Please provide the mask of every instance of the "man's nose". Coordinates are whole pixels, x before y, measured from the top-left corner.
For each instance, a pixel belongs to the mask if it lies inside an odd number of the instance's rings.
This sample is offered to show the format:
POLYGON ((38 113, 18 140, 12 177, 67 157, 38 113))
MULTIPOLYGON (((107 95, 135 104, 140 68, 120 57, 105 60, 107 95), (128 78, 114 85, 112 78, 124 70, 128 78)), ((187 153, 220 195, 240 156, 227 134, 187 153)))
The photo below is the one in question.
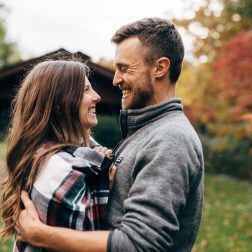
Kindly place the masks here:
POLYGON ((113 80, 113 84, 114 86, 118 86, 119 84, 123 82, 123 80, 121 74, 120 75, 119 71, 116 70, 114 76, 113 80))

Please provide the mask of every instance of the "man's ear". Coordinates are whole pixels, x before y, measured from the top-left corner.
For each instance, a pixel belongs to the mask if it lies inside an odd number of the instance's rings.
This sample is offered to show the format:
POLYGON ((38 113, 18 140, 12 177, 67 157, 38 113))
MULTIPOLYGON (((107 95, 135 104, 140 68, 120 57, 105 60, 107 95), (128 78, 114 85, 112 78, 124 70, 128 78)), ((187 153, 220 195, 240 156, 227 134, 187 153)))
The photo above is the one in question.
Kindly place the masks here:
POLYGON ((155 66, 154 71, 154 76, 157 78, 163 77, 165 75, 169 72, 170 65, 170 61, 169 59, 165 57, 160 57, 162 58, 157 59, 155 63, 154 62, 155 66))

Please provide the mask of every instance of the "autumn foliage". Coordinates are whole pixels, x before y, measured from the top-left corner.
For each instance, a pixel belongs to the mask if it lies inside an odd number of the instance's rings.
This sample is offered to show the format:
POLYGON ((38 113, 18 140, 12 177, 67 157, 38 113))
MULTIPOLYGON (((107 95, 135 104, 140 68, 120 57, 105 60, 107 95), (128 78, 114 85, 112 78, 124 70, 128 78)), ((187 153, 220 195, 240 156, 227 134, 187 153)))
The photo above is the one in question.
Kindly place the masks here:
POLYGON ((211 63, 206 63, 195 66, 188 64, 184 65, 184 69, 178 85, 178 95, 182 97, 185 102, 186 107, 185 111, 194 125, 201 134, 201 138, 204 147, 206 170, 218 173, 223 173, 230 174, 237 177, 252 179, 252 172, 251 168, 252 160, 252 31, 242 32, 231 39, 225 42, 216 55, 215 60, 211 63))
POLYGON ((205 142, 207 160, 212 168, 219 173, 225 173, 232 174, 239 177, 252 179, 252 173, 251 169, 252 159, 252 133, 251 129, 252 97, 252 31, 242 32, 225 43, 218 53, 213 63, 212 70, 212 74, 209 91, 204 94, 205 100, 210 109, 212 118, 208 116, 209 120, 206 125, 211 138, 207 138, 207 142, 205 142), (214 98, 209 100, 209 95, 214 98))
POLYGON ((236 37, 228 41, 222 48, 218 54, 216 59, 214 63, 214 72, 213 81, 216 86, 215 91, 219 98, 225 100, 228 104, 229 108, 227 112, 231 122, 236 122, 241 120, 247 114, 251 113, 252 109, 252 29, 251 31, 239 33, 236 37))

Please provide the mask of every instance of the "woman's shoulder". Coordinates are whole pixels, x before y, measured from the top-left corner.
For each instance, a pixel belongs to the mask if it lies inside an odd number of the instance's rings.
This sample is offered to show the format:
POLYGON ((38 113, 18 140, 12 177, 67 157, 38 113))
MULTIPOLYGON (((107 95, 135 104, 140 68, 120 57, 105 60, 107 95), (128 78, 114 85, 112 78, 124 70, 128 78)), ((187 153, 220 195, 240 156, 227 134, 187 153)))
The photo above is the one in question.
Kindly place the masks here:
POLYGON ((60 186, 65 179, 70 173, 72 170, 72 165, 56 153, 56 154, 52 155, 47 161, 41 172, 38 176, 34 184, 34 186, 37 190, 46 192, 50 192, 50 193, 60 186))

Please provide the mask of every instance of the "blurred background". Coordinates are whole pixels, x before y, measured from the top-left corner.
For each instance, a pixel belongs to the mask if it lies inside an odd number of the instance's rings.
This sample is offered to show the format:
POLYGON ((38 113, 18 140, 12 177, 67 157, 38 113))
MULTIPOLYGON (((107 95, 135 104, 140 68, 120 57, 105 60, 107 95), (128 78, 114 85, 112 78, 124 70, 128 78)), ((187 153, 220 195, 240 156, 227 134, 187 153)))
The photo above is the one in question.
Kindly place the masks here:
MULTIPOLYGON (((186 49, 186 55, 181 76, 177 85, 177 95, 183 99, 184 110, 200 136, 204 149, 206 173, 204 213, 199 235, 193 251, 222 252, 245 252, 252 251, 252 84, 252 0, 173 0, 139 1, 129 0, 125 2, 89 0, 18 0, 0 0, 0 166, 3 167, 6 145, 4 141, 8 127, 10 103, 20 82, 30 67, 43 59, 55 55, 63 57, 72 53, 88 61, 91 71, 90 79, 103 98, 98 108, 99 125, 93 130, 93 136, 102 144, 112 148, 120 138, 118 119, 121 94, 112 87, 113 70, 112 61, 115 47, 110 43, 111 35, 122 25, 146 17, 157 16, 167 18, 176 24, 182 36, 186 49)), ((0 242, 0 252, 11 251, 12 239, 0 242)), ((7 175, 1 168, 0 179, 7 175)))

